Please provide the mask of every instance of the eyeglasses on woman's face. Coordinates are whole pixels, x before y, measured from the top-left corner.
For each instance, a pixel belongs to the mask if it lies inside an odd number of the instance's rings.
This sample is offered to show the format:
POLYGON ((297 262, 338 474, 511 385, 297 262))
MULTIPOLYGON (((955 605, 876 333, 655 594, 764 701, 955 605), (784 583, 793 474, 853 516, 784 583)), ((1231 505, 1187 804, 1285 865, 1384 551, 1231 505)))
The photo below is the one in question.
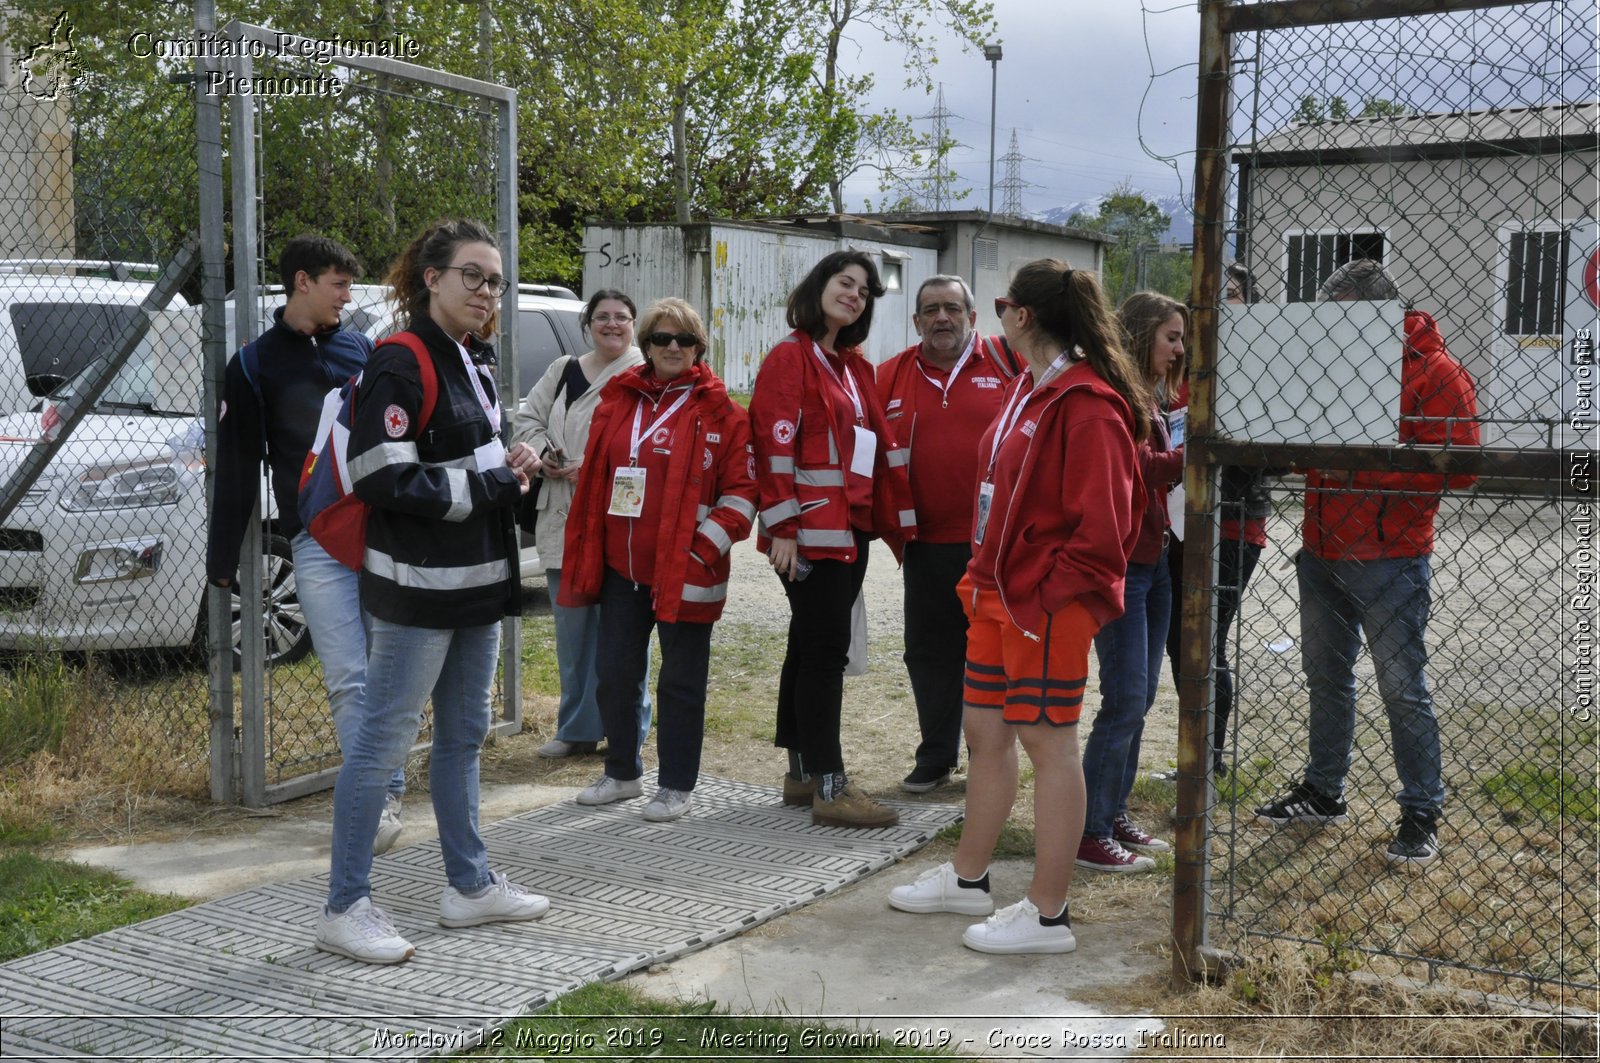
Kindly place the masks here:
POLYGON ((997 317, 1003 318, 1007 308, 1016 308, 1023 305, 1004 297, 996 297, 994 301, 994 309, 997 317))
POLYGON ((504 295, 509 289, 511 282, 502 275, 486 276, 478 267, 470 265, 462 266, 443 266, 447 270, 459 270, 464 287, 470 291, 479 291, 486 283, 490 285, 492 292, 497 298, 504 295))
POLYGON ((633 319, 628 313, 616 313, 604 312, 595 314, 590 318, 592 324, 607 325, 624 325, 632 323, 633 319))
POLYGON ((675 341, 681 349, 687 350, 698 346, 698 337, 692 333, 682 332, 674 333, 662 331, 655 331, 645 337, 647 344, 658 347, 667 347, 675 341))

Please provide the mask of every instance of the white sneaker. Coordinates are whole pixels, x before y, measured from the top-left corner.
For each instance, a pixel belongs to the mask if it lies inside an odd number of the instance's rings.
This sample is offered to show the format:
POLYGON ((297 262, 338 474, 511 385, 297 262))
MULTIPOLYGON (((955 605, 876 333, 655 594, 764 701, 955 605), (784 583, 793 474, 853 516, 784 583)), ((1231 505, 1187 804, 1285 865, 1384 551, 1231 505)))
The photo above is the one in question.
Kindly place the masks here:
POLYGON ((400 819, 401 799, 398 795, 391 793, 386 796, 385 804, 381 813, 372 851, 375 856, 384 854, 393 848, 402 830, 402 824, 400 819))
POLYGON ((500 921, 525 921, 539 918, 549 910, 550 902, 546 897, 528 892, 498 873, 490 871, 491 885, 471 897, 450 886, 446 887, 441 898, 439 924, 445 927, 465 927, 500 921))
POLYGON ((581 805, 596 806, 639 797, 642 793, 642 785, 639 779, 623 781, 614 779, 608 776, 602 776, 598 781, 581 791, 576 797, 576 802, 581 805))
POLYGON ((414 946, 400 936, 389 917, 366 897, 361 897, 343 913, 333 914, 324 907, 319 920, 314 943, 317 949, 363 962, 377 964, 393 964, 402 962, 414 954, 414 946))
POLYGON ((689 809, 692 798, 692 792, 677 790, 663 787, 659 789, 655 796, 645 808, 642 814, 643 819, 650 822, 669 822, 682 817, 689 809))
POLYGON ((889 906, 899 910, 919 914, 948 912, 969 915, 988 915, 994 911, 994 904, 991 894, 985 889, 962 886, 951 862, 946 862, 920 875, 914 883, 895 887, 889 893, 889 906))
POLYGON ((963 944, 977 951, 995 954, 1040 954, 1067 953, 1076 950, 1076 940, 1069 923, 1064 925, 1042 925, 1039 910, 1025 897, 1015 904, 999 910, 983 923, 971 926, 963 933, 963 944))

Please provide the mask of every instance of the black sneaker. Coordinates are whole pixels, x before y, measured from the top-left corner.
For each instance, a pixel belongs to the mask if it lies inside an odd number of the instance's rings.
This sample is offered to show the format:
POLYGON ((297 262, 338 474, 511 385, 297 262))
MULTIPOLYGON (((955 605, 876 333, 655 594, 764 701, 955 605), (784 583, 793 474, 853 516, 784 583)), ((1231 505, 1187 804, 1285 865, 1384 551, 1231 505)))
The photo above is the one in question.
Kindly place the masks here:
POLYGON ((1323 824, 1344 824, 1348 819, 1346 803, 1340 798, 1327 796, 1303 781, 1275 800, 1254 810, 1258 821, 1281 827, 1297 821, 1323 824))
POLYGON ((923 765, 919 765, 900 782, 900 790, 909 793, 924 793, 929 792, 948 781, 952 773, 952 769, 923 765))
POLYGON ((1395 865, 1425 866, 1438 858, 1440 851, 1437 839, 1437 817, 1433 814, 1403 811, 1397 834, 1384 853, 1385 862, 1395 865))

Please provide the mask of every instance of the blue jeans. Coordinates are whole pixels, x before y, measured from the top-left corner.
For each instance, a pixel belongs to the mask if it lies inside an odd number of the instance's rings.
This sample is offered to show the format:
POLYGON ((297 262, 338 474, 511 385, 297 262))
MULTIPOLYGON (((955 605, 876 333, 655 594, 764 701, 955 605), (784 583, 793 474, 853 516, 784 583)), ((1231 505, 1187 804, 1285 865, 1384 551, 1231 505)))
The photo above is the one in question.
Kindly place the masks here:
POLYGON ((370 892, 371 850, 383 804, 385 783, 406 756, 417 735, 420 712, 431 697, 434 705, 429 781, 448 884, 463 892, 474 892, 491 884, 486 850, 478 831, 480 749, 490 727, 490 696, 498 662, 500 624, 456 629, 429 629, 396 624, 370 617, 370 644, 366 693, 371 707, 345 757, 335 789, 328 909, 339 913, 370 892))
POLYGON ((657 733, 659 767, 658 780, 661 787, 689 792, 695 789, 702 753, 712 624, 681 621, 668 623, 656 620, 651 587, 634 583, 610 569, 605 574, 601 598, 601 649, 606 665, 600 680, 598 699, 607 734, 606 776, 623 781, 639 779, 642 773, 641 747, 633 742, 635 678, 647 672, 650 634, 655 629, 661 644, 662 659, 657 691, 660 718, 657 733))
MULTIPOLYGON (((565 742, 598 742, 605 736, 597 699, 598 687, 597 664, 600 633, 600 605, 570 608, 556 604, 560 586, 561 569, 546 569, 548 590, 554 616, 558 670, 561 687, 555 738, 565 742)), ((648 690, 649 672, 647 655, 644 675, 639 684, 638 700, 639 744, 642 748, 649 734, 652 716, 652 704, 648 690)))
POLYGON ((1439 733, 1425 674, 1427 659, 1425 636, 1431 607, 1429 558, 1425 557, 1352 561, 1327 561, 1302 550, 1297 557, 1303 663, 1310 696, 1309 758, 1304 781, 1327 795, 1340 796, 1352 761, 1356 710, 1355 662, 1364 635, 1371 654, 1381 697, 1388 716, 1396 771, 1401 784, 1398 803, 1406 811, 1437 816, 1444 801, 1439 733))
MULTIPOLYGON (((359 574, 334 559, 303 529, 290 541, 297 597, 322 668, 338 744, 343 754, 353 747, 364 709, 367 656, 367 629, 359 598, 359 574)), ((389 781, 388 792, 398 797, 405 792, 405 776, 403 763, 389 781)))
POLYGON ((1127 809, 1127 800, 1136 777, 1144 720, 1156 697, 1171 607, 1171 580, 1165 556, 1150 564, 1129 563, 1125 579, 1123 615, 1103 627, 1095 638, 1102 701, 1083 751, 1086 798, 1085 837, 1110 838, 1113 820, 1127 809))

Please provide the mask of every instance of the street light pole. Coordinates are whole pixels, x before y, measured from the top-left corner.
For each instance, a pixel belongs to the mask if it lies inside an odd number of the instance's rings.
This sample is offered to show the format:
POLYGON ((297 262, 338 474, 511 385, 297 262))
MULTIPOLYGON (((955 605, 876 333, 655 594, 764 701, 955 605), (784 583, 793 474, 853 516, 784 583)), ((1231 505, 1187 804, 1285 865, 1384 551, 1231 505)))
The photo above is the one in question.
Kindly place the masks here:
POLYGON ((1000 43, 989 43, 983 47, 984 58, 991 63, 991 126, 989 166, 988 210, 984 222, 975 232, 971 242, 971 287, 976 295, 978 285, 977 247, 979 239, 992 220, 994 212, 994 182, 997 86, 997 66, 1003 54, 1000 43))

